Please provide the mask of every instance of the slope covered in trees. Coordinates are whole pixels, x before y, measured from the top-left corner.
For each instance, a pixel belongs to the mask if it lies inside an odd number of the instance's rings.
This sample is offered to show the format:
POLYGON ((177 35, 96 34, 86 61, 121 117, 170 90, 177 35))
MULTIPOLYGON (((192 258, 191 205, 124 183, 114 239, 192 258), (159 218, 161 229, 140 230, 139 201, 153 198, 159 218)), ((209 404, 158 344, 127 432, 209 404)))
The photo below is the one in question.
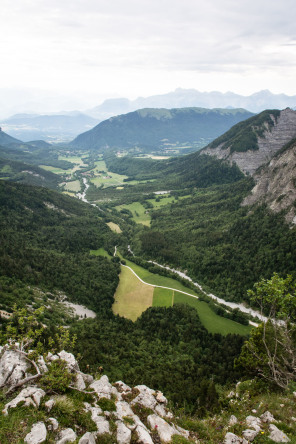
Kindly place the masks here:
POLYGON ((154 151, 160 149, 164 151, 175 146, 182 145, 197 149, 200 148, 213 139, 224 132, 236 123, 251 116, 253 114, 243 109, 214 109, 194 108, 158 109, 148 108, 111 118, 100 123, 91 130, 81 134, 71 142, 71 146, 79 148, 96 150, 102 152, 105 148, 122 149, 136 148, 146 152, 154 151))

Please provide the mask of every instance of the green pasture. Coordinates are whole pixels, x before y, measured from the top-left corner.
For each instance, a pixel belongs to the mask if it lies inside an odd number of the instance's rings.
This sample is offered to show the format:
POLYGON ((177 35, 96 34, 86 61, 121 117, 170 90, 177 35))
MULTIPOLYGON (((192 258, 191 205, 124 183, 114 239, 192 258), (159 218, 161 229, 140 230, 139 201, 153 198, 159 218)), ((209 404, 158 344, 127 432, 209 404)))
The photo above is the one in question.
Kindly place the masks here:
POLYGON ((202 323, 205 327, 210 333, 219 333, 225 335, 229 334, 233 334, 248 335, 250 332, 252 327, 243 325, 226 318, 219 316, 211 309, 207 303, 178 292, 175 292, 174 303, 184 303, 196 308, 202 323))
POLYGON ((162 307, 160 306, 170 307, 173 305, 174 297, 174 291, 172 290, 165 289, 156 287, 154 290, 153 297, 153 307, 162 307))
POLYGON ((79 192, 81 188, 80 181, 78 180, 74 180, 76 181, 66 182, 65 185, 65 189, 69 191, 75 192, 79 192))
POLYGON ((111 259, 111 257, 107 251, 103 248, 101 248, 97 250, 90 250, 90 254, 92 255, 99 256, 108 257, 106 258, 111 259))
POLYGON ((185 303, 195 308, 199 315, 201 322, 210 333, 219 333, 224 335, 229 334, 235 334, 246 335, 250 333, 251 327, 243 325, 223 317, 219 316, 211 309, 207 303, 180 292, 181 291, 197 296, 198 296, 198 289, 196 292, 186 287, 180 282, 171 278, 152 273, 140 266, 128 260, 125 260, 127 266, 129 266, 144 282, 165 287, 171 288, 176 290, 172 290, 161 288, 156 288, 154 289, 152 306, 164 306, 168 307, 178 303, 185 303))
POLYGON ((47 171, 49 171, 55 174, 67 174, 71 173, 72 170, 70 169, 67 170, 59 168, 46 165, 39 165, 39 167, 47 171))
POLYGON ((127 209, 132 212, 133 218, 133 219, 136 223, 141 224, 148 226, 150 226, 150 221, 151 219, 149 213, 146 213, 147 210, 143 207, 143 205, 138 202, 133 202, 132 204, 115 206, 117 207, 114 208, 119 211, 123 209, 127 209))

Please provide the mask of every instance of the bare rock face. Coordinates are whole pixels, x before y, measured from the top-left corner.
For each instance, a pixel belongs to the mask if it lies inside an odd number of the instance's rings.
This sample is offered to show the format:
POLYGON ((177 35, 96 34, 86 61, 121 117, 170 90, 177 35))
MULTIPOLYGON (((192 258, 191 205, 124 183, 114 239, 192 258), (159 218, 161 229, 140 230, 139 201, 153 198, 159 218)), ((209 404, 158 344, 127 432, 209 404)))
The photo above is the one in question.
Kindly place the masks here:
POLYGON ((279 212, 283 210, 287 210, 286 219, 287 223, 296 223, 294 200, 296 200, 295 174, 296 162, 296 143, 282 153, 280 153, 273 158, 268 164, 255 173, 254 178, 256 184, 249 195, 245 198, 242 204, 243 206, 266 203, 273 212, 279 212))
POLYGON ((25 375, 30 366, 27 360, 18 352, 14 350, 5 350, 0 359, 0 386, 3 385, 9 387, 14 385, 24 378, 25 375))
POLYGON ((4 415, 8 415, 8 413, 9 409, 17 407, 18 404, 23 403, 24 403, 24 406, 28 406, 32 405, 33 407, 38 408, 40 404, 41 399, 45 396, 45 392, 41 389, 35 386, 31 387, 28 387, 22 390, 18 395, 18 396, 11 401, 5 405, 3 412, 4 415))
POLYGON ((248 444, 248 440, 247 442, 246 439, 238 437, 238 436, 230 432, 229 431, 226 435, 224 440, 224 444, 248 444))
POLYGON ((139 394, 131 403, 131 405, 139 404, 147 408, 154 410, 157 404, 157 401, 155 397, 156 392, 153 390, 144 385, 139 385, 135 387, 135 388, 139 390, 139 394))
POLYGON ((72 442, 76 442, 75 441, 77 437, 76 433, 70 428, 68 428, 63 430, 59 433, 58 440, 55 442, 58 444, 64 444, 72 442))
POLYGON ((230 152, 230 148, 224 149, 223 148, 224 143, 215 148, 207 148, 202 151, 203 154, 214 156, 220 159, 224 159, 231 163, 236 163, 243 172, 253 175, 260 166, 270 161, 273 156, 286 144, 296 137, 296 112, 288 108, 281 111, 279 116, 276 120, 272 114, 270 116, 274 122, 274 126, 270 127, 267 126, 263 136, 258 138, 258 142, 259 150, 251 150, 244 152, 230 152))
POLYGON ((96 444, 96 440, 93 433, 87 432, 86 432, 80 439, 78 444, 96 444))
POLYGON ((95 380, 90 386, 97 394, 99 398, 106 397, 104 398, 111 399, 112 387, 107 376, 103 375, 99 380, 95 380))
POLYGON ((290 441, 290 440, 282 431, 278 429, 275 425, 271 424, 269 427, 270 433, 269 438, 274 441, 278 443, 286 443, 290 441))
POLYGON ((43 443, 46 439, 47 435, 47 431, 44 423, 43 422, 39 422, 33 425, 30 433, 25 436, 24 442, 28 444, 38 444, 43 443))
POLYGON ((131 440, 131 431, 123 422, 119 421, 117 423, 117 440, 118 444, 129 444, 131 440))

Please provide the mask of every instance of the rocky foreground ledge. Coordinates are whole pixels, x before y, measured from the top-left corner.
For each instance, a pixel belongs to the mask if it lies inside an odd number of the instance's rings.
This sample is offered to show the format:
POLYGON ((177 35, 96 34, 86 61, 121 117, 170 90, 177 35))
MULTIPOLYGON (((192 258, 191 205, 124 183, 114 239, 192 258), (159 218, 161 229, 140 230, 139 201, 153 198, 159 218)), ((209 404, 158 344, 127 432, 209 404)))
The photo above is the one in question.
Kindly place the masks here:
MULTIPOLYGON (((38 369, 46 374, 50 365, 56 361, 65 363, 68 371, 73 375, 73 382, 69 389, 85 394, 88 398, 88 402, 84 402, 80 415, 87 415, 92 426, 90 431, 81 430, 77 416, 73 421, 73 426, 65 428, 60 424, 54 413, 63 405, 71 408, 71 403, 66 394, 48 394, 37 378, 32 385, 31 379, 33 370, 30 361, 17 350, 13 350, 8 347, 0 347, 0 386, 6 394, 11 390, 15 393, 5 405, 1 415, 9 416, 17 406, 39 409, 43 419, 33 424, 29 432, 25 430, 20 442, 28 444, 37 444, 45 442, 62 444, 67 443, 91 444, 102 443, 137 444, 182 443, 190 442, 199 443, 198 436, 178 426, 172 413, 167 407, 168 401, 162 393, 141 385, 132 388, 121 381, 111 384, 105 374, 96 380, 90 375, 82 373, 74 356, 70 353, 62 351, 56 355, 49 353, 45 359, 40 357, 38 361, 38 369), (22 384, 25 379, 28 383, 22 384)), ((247 416, 244 422, 246 427, 239 436, 229 432, 225 434, 224 444, 246 444, 253 441, 256 437, 262 433, 262 426, 269 429, 269 439, 275 442, 289 442, 287 435, 277 428, 275 419, 268 411, 259 417, 253 416, 247 416)), ((228 427, 236 424, 237 420, 236 416, 230 416, 228 427)))

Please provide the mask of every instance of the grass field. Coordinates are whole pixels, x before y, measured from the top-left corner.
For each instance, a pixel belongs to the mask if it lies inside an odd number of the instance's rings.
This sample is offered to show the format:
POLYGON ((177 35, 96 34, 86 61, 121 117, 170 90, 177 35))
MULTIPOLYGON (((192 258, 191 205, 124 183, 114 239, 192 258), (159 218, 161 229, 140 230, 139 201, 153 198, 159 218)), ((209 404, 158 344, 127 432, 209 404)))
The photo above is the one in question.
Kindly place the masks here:
POLYGON ((156 307, 160 307, 162 306, 169 307, 173 305, 174 297, 174 291, 172 290, 164 289, 160 288, 156 288, 154 289, 153 298, 153 306, 156 307))
POLYGON ((135 202, 131 204, 116 206, 115 209, 119 211, 122 209, 127 209, 132 212, 133 218, 133 219, 136 223, 141 224, 148 226, 150 226, 150 221, 151 219, 149 213, 146 213, 147 210, 143 207, 143 205, 138 202, 135 202))
MULTIPOLYGON (((145 282, 152 284, 171 288, 176 290, 175 291, 161 288, 155 288, 153 294, 152 306, 164 306, 168 307, 178 303, 184 303, 194 307, 197 311, 201 321, 210 333, 219 333, 224 335, 233 333, 235 334, 246 335, 250 333, 251 327, 243 325, 217 315, 209 306, 207 303, 178 292, 179 290, 198 296, 198 291, 195 292, 185 286, 177 280, 152 273, 140 266, 128 260, 125 260, 127 266, 131 267, 134 272, 145 282)), ((121 307, 121 315, 129 318, 129 313, 133 309, 129 306, 133 304, 133 300, 126 298, 124 300, 125 305, 121 307)), ((144 289, 145 285, 138 280, 141 284, 138 290, 144 289)), ((130 271, 130 275, 137 279, 130 271)), ((121 281, 119 287, 121 286, 121 281)))
POLYGON ((114 313, 132 320, 134 321, 148 308, 152 306, 153 300, 153 294, 154 288, 141 283, 132 272, 132 271, 125 267, 121 267, 120 281, 114 297, 115 301, 112 308, 114 313))
POLYGON ((65 189, 69 191, 78 192, 80 191, 81 187, 79 179, 74 181, 68 182, 65 183, 65 189))
POLYGON ((196 308, 202 323, 207 329, 211 333, 220 333, 224 335, 233 334, 248 335, 251 330, 251 326, 245 326, 233 321, 222 317, 213 312, 207 303, 191 297, 187 295, 181 293, 175 292, 174 303, 184 303, 196 308))
POLYGON ((72 171, 71 169, 67 170, 46 165, 39 165, 39 167, 47 171, 49 171, 55 174, 68 174, 72 171))
POLYGON ((108 222, 107 224, 112 231, 117 233, 121 233, 122 231, 120 227, 118 227, 120 226, 112 222, 108 222))
POLYGON ((111 259, 111 257, 107 251, 103 248, 101 248, 97 250, 90 250, 90 254, 92 255, 99 256, 107 257, 107 258, 111 259))
MULTIPOLYGON (((149 199, 148 201, 152 204, 155 209, 160 208, 164 206, 172 203, 176 200, 174 196, 166 195, 168 196, 162 197, 158 200, 160 201, 156 201, 156 199, 149 199)), ((184 199, 189 197, 189 195, 187 196, 180 196, 179 199, 184 199)))

